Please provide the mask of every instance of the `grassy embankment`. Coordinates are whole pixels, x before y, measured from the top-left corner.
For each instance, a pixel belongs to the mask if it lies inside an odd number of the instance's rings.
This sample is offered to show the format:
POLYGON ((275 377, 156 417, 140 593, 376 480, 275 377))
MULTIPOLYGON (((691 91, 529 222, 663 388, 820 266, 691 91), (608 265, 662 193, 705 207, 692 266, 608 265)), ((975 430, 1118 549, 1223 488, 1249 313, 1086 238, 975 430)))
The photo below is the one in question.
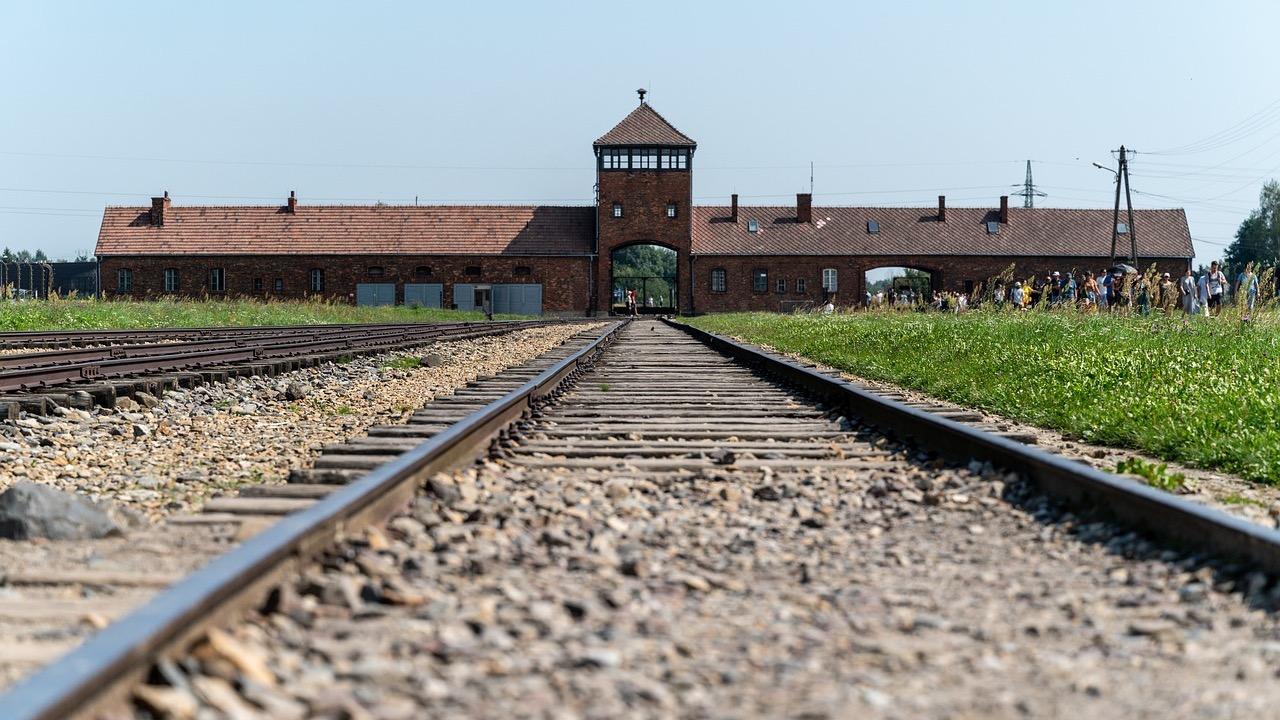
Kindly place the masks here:
POLYGON ((845 315, 728 314, 694 318, 691 323, 701 328, 808 357, 865 378, 884 381, 1058 431, 1088 442, 1135 449, 1193 466, 1221 469, 1257 481, 1280 485, 1280 318, 1270 312, 1247 326, 1237 320, 1197 318, 1186 324, 1179 318, 1098 317, 1068 313, 975 313, 963 314, 873 312, 845 315))
MULTIPOLYGON (((46 301, 0 302, 0 332, 9 331, 152 328, 157 327, 202 327, 268 325, 296 325, 338 323, 389 323, 478 321, 484 319, 483 313, 406 307, 363 307, 317 301, 277 301, 265 302, 249 300, 197 301, 164 299, 153 301, 105 301, 69 299, 46 301)), ((516 319, 515 316, 496 316, 500 319, 516 319)))

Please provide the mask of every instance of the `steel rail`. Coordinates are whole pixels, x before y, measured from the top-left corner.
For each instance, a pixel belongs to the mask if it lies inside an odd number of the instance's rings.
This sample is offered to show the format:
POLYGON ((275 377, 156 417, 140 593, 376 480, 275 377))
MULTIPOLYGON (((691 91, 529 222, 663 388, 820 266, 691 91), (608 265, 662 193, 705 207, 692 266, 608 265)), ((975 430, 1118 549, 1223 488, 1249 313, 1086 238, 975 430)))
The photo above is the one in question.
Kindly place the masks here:
POLYGON ((1042 491, 1078 508, 1102 512, 1146 533, 1172 543, 1222 557, 1238 559, 1270 574, 1280 573, 1280 532, 1264 527, 1142 484, 888 399, 778 355, 680 322, 666 321, 731 358, 782 379, 846 409, 847 415, 960 462, 976 459, 1018 473, 1034 482, 1042 491))
POLYGON ((407 328, 427 326, 467 327, 517 323, 522 321, 503 320, 499 321, 467 321, 455 323, 414 322, 404 323, 363 323, 260 326, 235 326, 102 329, 0 332, 0 347, 37 347, 60 343, 67 344, 82 344, 106 342, 133 341, 143 342, 157 338, 194 338, 201 339, 251 335, 278 334, 291 331, 302 332, 322 330, 356 330, 378 328, 407 328))
POLYGON ((410 501, 420 480, 478 457, 499 434, 596 358, 628 323, 629 319, 609 326, 589 344, 496 401, 480 409, 420 445, 297 513, 291 514, 175 584, 144 605, 85 641, 82 645, 0 695, 0 705, 7 720, 55 720, 87 714, 127 692, 122 683, 138 680, 165 652, 195 640, 204 629, 267 597, 283 574, 331 544, 334 539, 369 524, 379 522, 410 501))
POLYGON ((412 345, 431 340, 464 339, 542 326, 552 321, 524 321, 510 324, 442 328, 426 325, 406 330, 348 331, 311 338, 297 334, 248 340, 220 341, 216 343, 197 342, 191 344, 175 343, 141 346, 138 351, 124 351, 128 346, 101 349, 99 357, 85 357, 82 351, 71 351, 76 357, 74 361, 31 365, 8 369, 0 361, 0 391, 27 390, 49 387, 76 381, 125 377, 150 372, 166 372, 232 362, 276 359, 334 352, 368 352, 412 345))

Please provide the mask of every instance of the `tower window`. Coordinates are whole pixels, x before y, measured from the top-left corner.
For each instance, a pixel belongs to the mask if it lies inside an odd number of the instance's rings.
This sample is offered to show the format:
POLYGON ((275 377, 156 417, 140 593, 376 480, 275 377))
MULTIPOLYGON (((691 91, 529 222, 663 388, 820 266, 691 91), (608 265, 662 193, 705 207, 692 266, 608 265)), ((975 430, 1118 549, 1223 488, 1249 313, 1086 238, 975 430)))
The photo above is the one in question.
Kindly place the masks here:
POLYGON ((767 292, 768 286, 768 273, 766 269, 754 269, 752 272, 752 283, 753 291, 757 293, 762 293, 767 292))
POLYGON ((623 217, 623 208, 622 203, 618 202, 614 202, 612 205, 612 217, 617 218, 623 217))
POLYGON ((721 268, 711 269, 710 278, 711 291, 715 293, 722 293, 726 292, 727 286, 727 282, 726 271, 721 268))
POLYGON ((688 165, 688 151, 684 149, 665 148, 660 151, 660 168, 666 170, 678 170, 687 169, 688 165))
POLYGON ((666 205, 666 218, 677 218, 677 204, 674 202, 668 202, 666 205))
POLYGON ((657 169, 659 154, 657 148, 636 148, 632 154, 632 169, 657 169))
POLYGON ((620 170, 628 168, 629 155, 627 149, 623 148, 604 148, 602 151, 602 168, 608 170, 620 170))

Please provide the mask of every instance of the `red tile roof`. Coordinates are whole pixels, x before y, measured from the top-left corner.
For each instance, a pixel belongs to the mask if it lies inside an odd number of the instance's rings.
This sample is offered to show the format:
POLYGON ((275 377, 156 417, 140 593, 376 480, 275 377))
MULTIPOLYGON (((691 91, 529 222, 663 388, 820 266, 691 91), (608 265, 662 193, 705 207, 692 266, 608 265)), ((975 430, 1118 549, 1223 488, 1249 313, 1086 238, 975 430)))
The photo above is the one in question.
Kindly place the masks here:
MULTIPOLYGON (((988 234, 986 222, 999 219, 997 209, 947 207, 946 222, 936 222, 937 208, 843 207, 813 207, 813 224, 796 222, 796 207, 740 206, 737 225, 729 221, 729 208, 725 206, 694 207, 692 253, 708 255, 975 255, 1110 257, 1112 211, 1088 209, 1009 208, 1009 223, 1000 225, 998 234, 988 234), (748 221, 754 219, 760 224, 758 233, 748 232, 748 221), (879 233, 868 233, 868 220, 877 221, 879 233)), ((1194 255, 1185 214, 1182 209, 1147 209, 1134 211, 1139 257, 1189 258, 1194 255)), ((1117 253, 1128 256, 1128 235, 1121 235, 1117 253)))
POLYGON ((391 254, 589 255, 594 245, 595 220, 594 207, 520 206, 298 206, 294 214, 279 206, 169 206, 163 227, 150 223, 150 207, 107 207, 104 214, 96 251, 97 256, 157 254, 243 254, 266 255, 325 254, 348 255, 354 253, 391 254))
POLYGON ((641 104, 612 129, 594 142, 593 146, 622 145, 661 145, 695 147, 696 142, 678 130, 647 104, 641 104))

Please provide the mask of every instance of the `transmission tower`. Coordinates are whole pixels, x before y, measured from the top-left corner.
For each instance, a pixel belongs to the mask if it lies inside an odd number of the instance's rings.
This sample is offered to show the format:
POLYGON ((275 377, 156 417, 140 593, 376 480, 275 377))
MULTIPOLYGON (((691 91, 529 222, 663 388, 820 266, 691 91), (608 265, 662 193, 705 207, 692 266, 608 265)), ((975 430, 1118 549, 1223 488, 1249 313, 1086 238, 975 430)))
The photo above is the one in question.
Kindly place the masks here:
POLYGON ((1020 192, 1011 193, 1015 196, 1019 196, 1023 198, 1023 208, 1034 208, 1034 197, 1047 197, 1047 194, 1036 189, 1033 181, 1032 172, 1031 161, 1027 159, 1025 179, 1020 192))

